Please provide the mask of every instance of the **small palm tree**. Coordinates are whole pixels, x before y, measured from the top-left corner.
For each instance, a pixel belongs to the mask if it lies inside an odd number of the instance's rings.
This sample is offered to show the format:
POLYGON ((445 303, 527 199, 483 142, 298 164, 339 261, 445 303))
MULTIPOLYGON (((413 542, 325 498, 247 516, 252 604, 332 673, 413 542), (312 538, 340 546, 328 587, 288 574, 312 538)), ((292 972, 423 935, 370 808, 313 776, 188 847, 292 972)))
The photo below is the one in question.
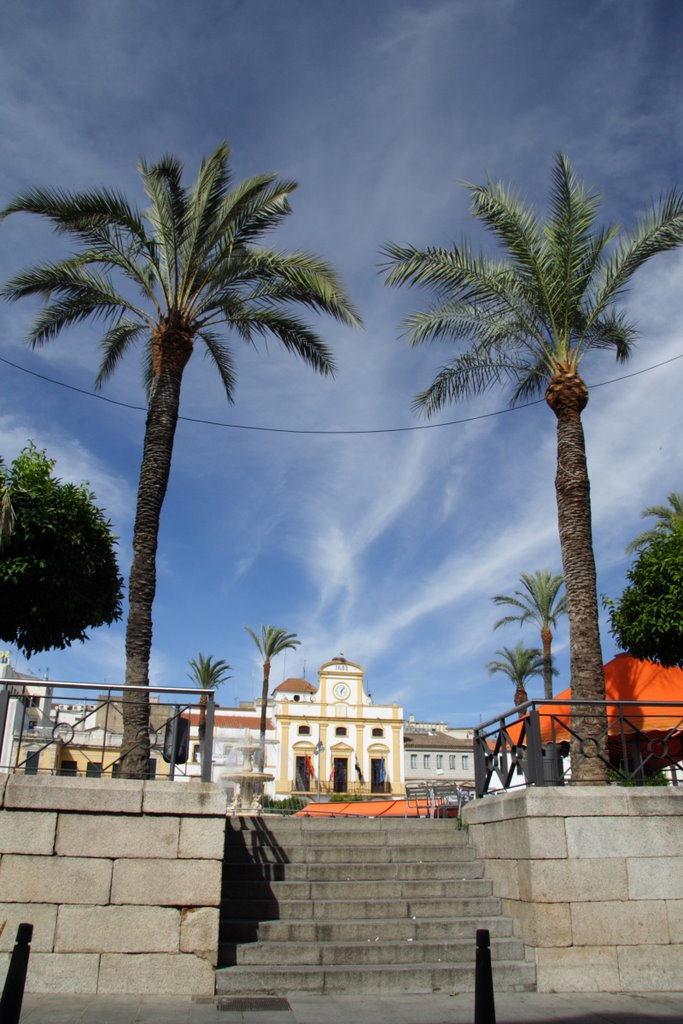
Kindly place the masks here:
POLYGON ((546 699, 551 700, 553 696, 552 632, 556 627, 558 618, 567 613, 567 601, 566 594, 560 592, 563 586, 563 577, 546 570, 537 570, 534 574, 522 573, 520 577, 522 588, 514 591, 512 595, 495 595, 492 600, 498 605, 507 605, 518 609, 518 613, 505 616, 494 624, 494 629, 512 622, 517 622, 521 625, 530 622, 539 627, 543 653, 543 666, 544 692, 546 699))
POLYGON ((639 535, 630 542, 626 549, 626 554, 633 554, 663 532, 672 533, 676 524, 683 524, 683 492, 672 491, 667 497, 668 505, 658 505, 642 509, 641 518, 656 517, 658 521, 655 526, 639 535))
POLYGON ((272 659, 282 652, 300 646, 301 642, 295 633, 288 633, 285 629, 262 625, 260 635, 249 627, 244 627, 253 640, 263 660, 263 679, 260 721, 260 741, 259 770, 263 773, 265 762, 265 743, 267 704, 269 688, 269 681, 272 659))
MULTIPOLYGON (((167 491, 184 369, 197 348, 203 351, 218 373, 229 402, 233 402, 236 380, 233 357, 225 333, 249 343, 271 336, 321 374, 333 374, 334 362, 330 349, 295 311, 300 307, 328 314, 344 324, 357 325, 359 320, 331 266, 307 252, 285 252, 264 248, 258 243, 291 213, 289 198, 297 184, 264 174, 233 186, 229 165, 230 148, 224 142, 202 163, 194 186, 183 187, 183 166, 174 156, 164 156, 157 164, 140 163, 140 172, 150 207, 142 214, 119 193, 105 188, 77 194, 58 189, 32 189, 16 197, 0 214, 0 219, 16 212, 34 213, 50 221, 57 232, 73 237, 76 250, 64 259, 27 268, 7 283, 0 294, 9 301, 36 295, 45 302, 27 337, 33 348, 53 340, 64 328, 92 319, 105 323, 102 341, 103 356, 96 382, 101 386, 136 342, 143 341, 148 407, 135 517, 126 640, 126 684, 148 687, 152 634, 152 609, 156 588, 156 559, 161 509, 167 491)), ((123 705, 122 777, 145 777, 149 757, 149 701, 146 692, 129 693, 123 705)))
MULTIPOLYGON (((204 690, 216 689, 230 678, 229 672, 232 667, 221 659, 213 659, 212 656, 204 657, 200 651, 197 658, 188 660, 191 671, 188 676, 193 683, 204 690)), ((199 737, 204 734, 207 699, 207 694, 202 694, 200 701, 199 737)))
POLYGON ((515 684, 514 703, 516 707, 527 702, 529 698, 526 689, 526 683, 531 677, 543 675, 543 656, 541 650, 537 648, 528 648, 524 646, 523 641, 519 641, 513 649, 505 647, 495 652, 501 659, 489 661, 486 667, 490 674, 503 673, 515 684))
MULTIPOLYGON (((595 229, 599 197, 584 190, 566 157, 560 154, 555 161, 549 215, 544 222, 503 184, 468 185, 473 215, 491 230, 504 251, 501 259, 475 252, 465 240, 460 247, 422 249, 394 244, 386 246, 388 284, 428 286, 436 298, 428 310, 410 315, 404 322, 411 344, 449 340, 465 344, 465 350, 441 368, 431 385, 417 396, 414 405, 430 416, 449 403, 476 395, 500 384, 510 388, 512 405, 543 394, 556 419, 557 439, 556 497, 564 577, 568 602, 572 690, 575 698, 604 702, 605 689, 591 524, 590 492, 581 415, 589 399, 588 387, 579 372, 588 353, 611 348, 619 362, 628 359, 638 331, 617 307, 634 273, 654 255, 678 247, 683 241, 683 192, 672 191, 615 247, 611 246, 621 231, 615 226, 595 229)), ((581 716, 583 743, 572 743, 572 779, 576 782, 608 781, 605 751, 606 717, 598 705, 594 714, 581 716), (588 761, 586 749, 597 750, 599 758, 588 761)))

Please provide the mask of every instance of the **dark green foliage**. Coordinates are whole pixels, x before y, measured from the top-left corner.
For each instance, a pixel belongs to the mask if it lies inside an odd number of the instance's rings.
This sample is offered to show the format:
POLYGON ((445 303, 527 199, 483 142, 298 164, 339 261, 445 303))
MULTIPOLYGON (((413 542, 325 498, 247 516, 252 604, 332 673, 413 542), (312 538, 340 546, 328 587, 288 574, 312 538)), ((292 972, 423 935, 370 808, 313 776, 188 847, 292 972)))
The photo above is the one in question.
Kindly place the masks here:
POLYGON ((627 575, 629 584, 618 601, 604 601, 610 613, 610 629, 620 647, 636 657, 655 661, 667 667, 683 667, 683 524, 674 522, 670 532, 661 532, 654 536, 642 550, 627 575))
POLYGON ((297 811, 301 810, 307 805, 308 801, 300 797, 292 796, 284 798, 274 798, 264 794, 262 798, 262 806, 263 810, 268 810, 277 811, 284 814, 293 814, 297 811))
POLYGON ((27 655, 54 648, 65 648, 74 641, 87 639, 86 630, 121 618, 122 580, 118 572, 110 523, 93 503, 94 495, 84 486, 64 483, 50 475, 55 463, 31 444, 18 455, 9 470, 2 468, 2 478, 8 489, 15 517, 12 532, 0 558, 0 639, 14 644, 27 655))

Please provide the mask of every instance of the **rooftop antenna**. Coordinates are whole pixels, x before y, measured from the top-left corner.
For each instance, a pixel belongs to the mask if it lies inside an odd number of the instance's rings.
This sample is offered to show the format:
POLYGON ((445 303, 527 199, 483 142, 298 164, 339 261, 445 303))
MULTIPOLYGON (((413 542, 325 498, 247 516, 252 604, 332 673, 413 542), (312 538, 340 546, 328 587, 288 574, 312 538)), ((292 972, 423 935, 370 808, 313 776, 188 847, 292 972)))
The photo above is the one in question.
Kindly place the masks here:
POLYGON ((304 681, 306 678, 306 662, 304 659, 303 666, 303 671, 302 673, 304 681))

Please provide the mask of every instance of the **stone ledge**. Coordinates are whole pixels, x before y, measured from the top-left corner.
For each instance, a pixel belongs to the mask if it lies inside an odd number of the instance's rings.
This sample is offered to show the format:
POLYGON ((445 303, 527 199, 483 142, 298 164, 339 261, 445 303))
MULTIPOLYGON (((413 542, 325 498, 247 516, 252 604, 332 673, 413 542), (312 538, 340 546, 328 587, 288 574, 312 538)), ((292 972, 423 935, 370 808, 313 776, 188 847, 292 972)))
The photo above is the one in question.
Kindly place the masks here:
POLYGON ((178 847, 178 858, 183 859, 200 859, 223 860, 225 849, 225 842, 226 824, 224 818, 194 818, 184 817, 180 819, 180 835, 178 847))
POLYGON ((194 782, 182 783, 154 781, 143 782, 143 813, 151 814, 189 815, 198 817, 207 816, 225 817, 227 810, 227 795, 225 789, 218 784, 194 782))
POLYGON ((166 995, 213 995, 215 990, 215 970, 207 960, 188 954, 147 954, 141 955, 105 953, 101 955, 98 990, 102 994, 156 994, 162 992, 166 995))
POLYGON ((72 954, 32 953, 29 960, 26 987, 27 992, 40 993, 51 993, 95 994, 97 990, 100 957, 96 954, 72 954))
POLYGON ((112 874, 112 861, 102 859, 9 855, 5 854, 0 861, 0 899, 9 903, 44 903, 109 904, 112 874))
POLYGON ((222 865, 219 861, 132 859, 122 859, 114 862, 110 903, 117 904, 160 906, 216 906, 220 905, 222 865))
POLYGON ((27 811, 6 809, 0 811, 0 854, 12 853, 14 854, 53 855, 54 849, 57 815, 56 811, 27 811))
POLYGON ((60 953, 177 953, 179 949, 180 911, 170 908, 139 906, 72 906, 64 905, 59 908, 54 950, 60 953))
MULTIPOLYGON (((619 992, 620 988, 619 968, 616 949, 612 946, 545 948, 536 950, 537 992, 619 992)), ((642 947, 631 947, 636 950, 642 947)), ((667 947, 656 947, 662 949, 667 947)))
POLYGON ((5 921, 6 925, 0 937, 0 952, 11 952, 15 946, 17 928, 20 923, 29 922, 33 924, 34 930, 31 945, 32 952, 52 952, 54 947, 54 939, 58 909, 56 905, 28 903, 0 903, 0 923, 5 921))
POLYGON ((617 953, 621 991, 681 991, 683 971, 683 945, 653 946, 639 945, 641 946, 618 946, 617 953))
POLYGON ((133 780, 85 779, 57 777, 22 776, 15 775, 10 777, 6 785, 4 806, 8 808, 32 810, 55 810, 63 812, 84 811, 90 813, 105 812, 139 814, 142 810, 143 781, 133 780))
POLYGON ((100 814, 99 815, 78 814, 59 814, 57 830, 56 853, 62 856, 83 856, 115 859, 124 857, 147 858, 176 858, 178 849, 179 819, 171 817, 127 816, 100 814))

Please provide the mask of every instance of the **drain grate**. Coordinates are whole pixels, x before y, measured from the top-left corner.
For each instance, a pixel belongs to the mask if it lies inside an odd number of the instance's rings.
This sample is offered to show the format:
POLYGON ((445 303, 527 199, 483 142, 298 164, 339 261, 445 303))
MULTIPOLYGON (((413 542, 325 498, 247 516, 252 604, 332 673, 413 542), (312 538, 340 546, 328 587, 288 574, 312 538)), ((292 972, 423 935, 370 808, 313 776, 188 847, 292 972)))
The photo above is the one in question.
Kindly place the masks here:
POLYGON ((217 1009, 221 1011, 231 1011, 242 1012, 263 1010, 280 1011, 290 1011, 290 1006, 287 999, 279 997, 227 997, 217 999, 217 1009))

